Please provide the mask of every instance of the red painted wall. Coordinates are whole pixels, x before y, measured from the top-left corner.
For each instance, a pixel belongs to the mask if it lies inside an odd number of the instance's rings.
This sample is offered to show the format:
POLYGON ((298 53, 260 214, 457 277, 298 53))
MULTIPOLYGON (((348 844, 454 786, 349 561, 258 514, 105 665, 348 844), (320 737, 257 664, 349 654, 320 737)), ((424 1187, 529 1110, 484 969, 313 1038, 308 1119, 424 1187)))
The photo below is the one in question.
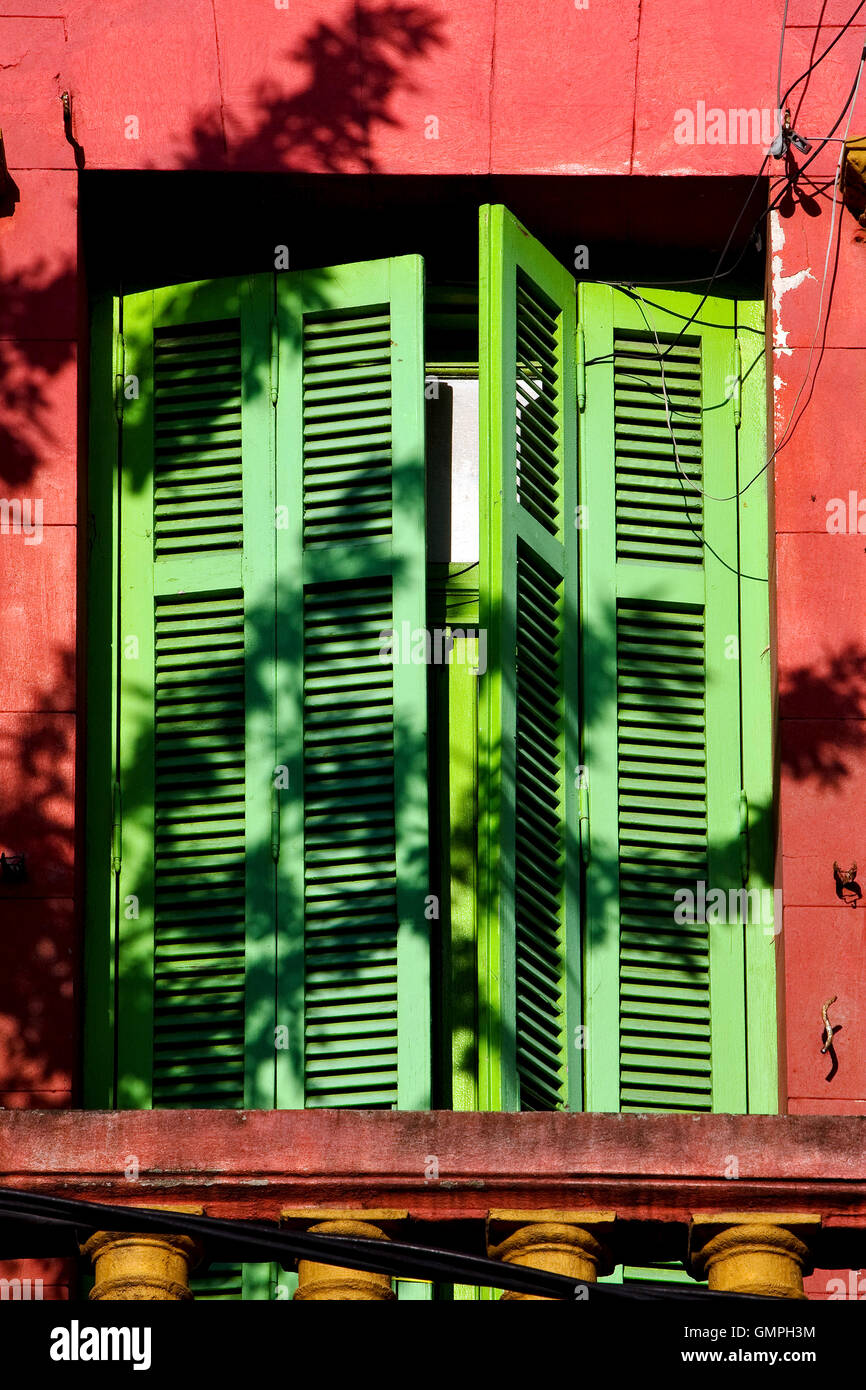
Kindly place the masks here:
MULTIPOLYGON (((585 9, 568 0, 425 0, 414 3, 287 0, 131 0, 0 0, 0 116, 9 167, 21 194, 13 216, 0 219, 0 497, 43 500, 42 543, 0 534, 0 849, 27 854, 29 882, 0 887, 0 1105, 31 1107, 63 1106, 75 1100, 81 864, 76 864, 76 588, 84 545, 77 533, 86 383, 78 371, 86 346, 85 288, 78 272, 77 176, 73 149, 64 136, 60 92, 71 92, 73 129, 91 170, 213 169, 363 173, 753 174, 761 162, 758 144, 678 143, 676 113, 679 109, 773 107, 782 4, 708 0, 589 0, 585 9)), ((786 906, 780 948, 784 1010, 783 1078, 791 1112, 861 1114, 866 1107, 865 905, 854 912, 835 897, 832 864, 866 863, 862 810, 866 796, 866 536, 827 534, 827 502, 860 488, 863 401, 866 394, 866 245, 847 211, 832 250, 818 341, 813 349, 838 145, 829 145, 773 221, 769 277, 775 342, 773 400, 777 444, 792 411, 808 402, 802 421, 775 458, 775 659, 779 691, 780 808, 779 871, 786 906), (821 1003, 835 993, 837 1071, 820 1052, 821 1003)), ((866 11, 798 92, 795 123, 807 136, 827 133, 851 85, 866 32, 866 11)), ((850 0, 790 0, 782 86, 803 71, 851 12, 850 0)), ((866 131, 866 82, 850 133, 866 131)))

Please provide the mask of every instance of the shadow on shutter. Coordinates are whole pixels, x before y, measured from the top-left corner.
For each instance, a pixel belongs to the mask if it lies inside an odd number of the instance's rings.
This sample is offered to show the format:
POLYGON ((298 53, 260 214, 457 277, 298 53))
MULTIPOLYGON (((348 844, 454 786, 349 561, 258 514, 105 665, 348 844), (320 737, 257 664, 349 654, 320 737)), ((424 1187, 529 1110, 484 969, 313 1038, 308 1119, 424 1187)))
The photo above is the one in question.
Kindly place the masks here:
POLYGON ((575 288, 572 276, 500 205, 480 209, 480 621, 488 639, 488 670, 480 679, 479 754, 479 948, 480 976, 479 1101, 484 1108, 542 1110, 580 1106, 580 1065, 569 1066, 569 1043, 580 1009, 579 898, 576 888, 577 800, 569 785, 576 769, 577 671, 577 564, 573 533, 577 492, 575 417, 575 288))
POLYGON ((692 488, 702 485, 701 343, 685 338, 661 364, 654 342, 639 335, 614 334, 616 534, 617 559, 703 564, 702 532, 703 520, 702 495, 692 488), (664 404, 663 381, 667 392, 677 449, 675 455, 664 404))
POLYGON ((351 587, 322 585, 309 588, 304 599, 304 739, 305 1087, 308 1106, 392 1107, 397 1102, 397 927, 392 666, 381 662, 379 634, 391 621, 391 584, 386 579, 351 587))
POLYGON ((620 939, 620 1097, 622 1110, 711 1109, 709 943, 706 925, 678 926, 671 917, 675 891, 708 879, 703 614, 620 603, 617 610, 617 685, 620 939))
POLYGON ((141 389, 123 408, 120 472, 119 771, 122 799, 118 997, 118 1103, 178 1108, 231 1107, 274 1102, 273 992, 276 933, 273 869, 268 848, 269 786, 274 764, 273 711, 267 693, 274 674, 273 425, 266 383, 269 276, 178 286, 127 296, 122 303, 126 364, 141 389))
POLYGON ((242 385, 240 323, 232 321, 183 325, 154 334, 154 548, 157 556, 240 547, 243 541, 241 414, 242 385))
POLYGON ((155 880, 153 1105, 179 1107, 242 1106, 244 1096, 245 812, 244 619, 241 595, 192 602, 157 600, 155 619, 155 880))
POLYGON ((280 384, 278 407, 278 531, 278 728, 292 782, 283 803, 278 897, 285 944, 278 988, 280 1015, 289 1018, 289 1047, 278 1062, 278 1104, 293 1107, 423 1108, 429 1105, 432 1058, 429 941, 425 902, 429 889, 427 783, 427 666, 412 651, 415 636, 426 629, 423 308, 423 266, 419 257, 406 256, 278 277, 280 384), (382 634, 396 633, 393 662, 382 634))
POLYGON ((727 497, 736 490, 736 441, 726 373, 731 359, 732 305, 711 300, 687 322, 696 298, 646 291, 647 297, 584 283, 579 292, 587 361, 587 390, 581 437, 581 500, 588 517, 582 540, 582 607, 584 756, 588 770, 591 850, 587 870, 587 1107, 596 1110, 735 1110, 744 1108, 743 929, 735 922, 701 920, 701 890, 738 888, 737 809, 740 783, 739 678, 735 635, 738 631, 736 506, 727 497))
POLYGON ((565 991, 564 936, 561 920, 564 868, 561 810, 563 795, 561 692, 561 644, 557 641, 562 609, 562 581, 518 541, 516 588, 516 707, 515 848, 516 1028, 517 1067, 521 1110, 549 1110, 563 1104, 566 1098, 564 1052, 565 991))

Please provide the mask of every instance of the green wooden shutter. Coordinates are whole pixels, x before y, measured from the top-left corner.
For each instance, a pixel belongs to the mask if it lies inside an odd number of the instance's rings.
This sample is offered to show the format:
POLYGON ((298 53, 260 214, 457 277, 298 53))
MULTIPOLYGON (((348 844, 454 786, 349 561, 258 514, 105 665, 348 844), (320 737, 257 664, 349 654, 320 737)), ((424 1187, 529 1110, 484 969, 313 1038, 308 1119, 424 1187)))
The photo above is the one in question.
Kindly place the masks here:
MULTIPOLYGON (((744 812, 747 833, 746 862, 748 890, 757 890, 768 907, 774 884, 773 745, 770 644, 768 480, 771 472, 763 467, 767 458, 766 338, 763 300, 737 300, 736 309, 739 358, 741 424, 738 433, 738 500, 740 563, 740 662, 744 812)), ((760 928, 746 932, 748 1109, 750 1113, 776 1113, 778 1108, 777 1026, 775 952, 782 921, 764 909, 760 928)))
POLYGON ((431 1038, 429 941, 436 905, 429 902, 426 727, 428 670, 424 659, 425 595, 423 268, 418 257, 403 257, 277 278, 280 352, 277 501, 279 757, 288 770, 290 790, 282 793, 279 898, 281 933, 278 1021, 288 1027, 288 1047, 278 1053, 279 1105, 426 1108, 430 1103, 431 1038), (393 630, 394 661, 387 660, 389 630, 393 630))
POLYGON ((740 889, 740 731, 737 504, 705 495, 731 498, 737 479, 732 303, 710 298, 690 325, 685 320, 698 306, 697 297, 649 291, 630 295, 603 285, 582 285, 579 303, 586 358, 586 406, 581 421, 582 587, 583 756, 588 771, 590 828, 585 959, 587 1047, 586 1102, 588 1110, 671 1110, 744 1112, 746 1105, 743 926, 675 922, 674 895, 678 889, 740 889))
POLYGON ((482 207, 480 260, 481 626, 488 632, 488 670, 481 680, 479 808, 480 1100, 482 1108, 541 1110, 580 1106, 580 1066, 569 1066, 569 1042, 579 1018, 579 947, 576 830, 577 605, 574 533, 576 485, 574 325, 574 279, 502 206, 482 207))
POLYGON ((273 662, 273 416, 268 379, 271 278, 187 285, 129 296, 123 302, 124 390, 120 471, 118 772, 115 800, 118 933, 117 1096, 120 1107, 270 1106, 274 1104, 274 1038, 275 884, 270 848, 271 781, 274 762, 273 662))

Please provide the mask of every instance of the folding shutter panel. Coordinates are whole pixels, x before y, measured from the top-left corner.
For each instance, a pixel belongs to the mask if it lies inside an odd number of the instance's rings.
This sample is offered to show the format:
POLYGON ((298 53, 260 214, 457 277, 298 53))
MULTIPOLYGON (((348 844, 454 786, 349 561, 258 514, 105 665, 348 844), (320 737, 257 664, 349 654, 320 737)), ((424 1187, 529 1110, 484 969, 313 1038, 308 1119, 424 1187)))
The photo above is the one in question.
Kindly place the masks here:
POLYGON ((120 300, 109 296, 96 298, 91 317, 91 395, 88 485, 89 542, 87 571, 86 752, 85 786, 87 837, 85 900, 88 926, 84 936, 85 1000, 83 1043, 83 1106, 88 1109, 110 1109, 115 1105, 114 989, 115 975, 115 876, 111 868, 111 841, 112 789, 116 780, 116 702, 117 558, 118 416, 114 372, 122 367, 118 360, 120 300))
POLYGON ((123 403, 120 508, 119 740, 115 864, 119 861, 118 1102, 123 1107, 273 1106, 274 1102, 273 980, 275 951, 274 870, 270 847, 270 797, 274 759, 273 702, 273 413, 268 380, 271 277, 187 285, 127 297, 123 304, 126 396, 123 403))
POLYGON ((577 584, 575 529, 576 475, 574 344, 575 294, 573 277, 500 205, 481 209, 480 303, 481 561, 481 625, 488 633, 488 671, 481 679, 479 879, 479 937, 481 986, 480 1097, 482 1108, 540 1110, 580 1106, 580 1066, 569 1066, 569 1047, 579 1016, 577 857, 576 850, 577 584))
POLYGON ((737 301, 736 307, 741 375, 741 423, 738 435, 739 543, 740 547, 740 658, 744 807, 747 834, 746 861, 748 891, 761 893, 761 929, 751 928, 746 934, 748 1078, 748 1106, 750 1113, 777 1113, 778 1106, 777 1031, 775 963, 776 934, 782 929, 781 919, 773 916, 774 849, 773 814, 772 712, 768 586, 769 563, 768 492, 769 471, 763 468, 767 455, 767 431, 764 306, 762 301, 737 301))
POLYGON ((735 393, 729 389, 733 364, 733 308, 729 302, 649 291, 630 294, 600 285, 582 285, 579 302, 586 357, 586 404, 581 425, 583 752, 589 783, 589 850, 585 963, 588 1110, 745 1111, 744 936, 739 924, 676 921, 685 914, 678 890, 691 892, 700 919, 700 893, 740 888, 739 804, 740 778, 737 503, 731 499, 736 490, 735 393))
POLYGON ((430 1103, 431 1038, 429 940, 435 908, 429 896, 426 733, 423 286, 423 263, 414 256, 277 277, 280 348, 277 527, 279 762, 287 767, 289 791, 282 793, 279 910, 284 942, 279 968, 278 1026, 285 1024, 287 1047, 277 1053, 279 1105, 426 1108, 430 1103))

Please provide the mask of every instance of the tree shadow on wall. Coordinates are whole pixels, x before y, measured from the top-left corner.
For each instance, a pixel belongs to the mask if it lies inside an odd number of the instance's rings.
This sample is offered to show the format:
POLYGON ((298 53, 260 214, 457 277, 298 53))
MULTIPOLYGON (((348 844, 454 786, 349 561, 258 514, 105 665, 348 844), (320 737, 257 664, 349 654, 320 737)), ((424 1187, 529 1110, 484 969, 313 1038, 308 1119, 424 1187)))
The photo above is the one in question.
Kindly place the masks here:
MULTIPOLYGON (((396 125, 389 105, 396 90, 413 90, 412 66, 445 42, 441 18, 424 5, 393 3, 369 12, 360 5, 347 5, 340 20, 318 23, 289 56, 305 77, 290 94, 273 78, 255 88, 243 118, 231 128, 232 161, 239 165, 355 172, 375 169, 368 143, 376 124, 396 125)), ((57 408, 64 372, 74 368, 76 342, 57 336, 57 322, 68 322, 79 282, 71 261, 58 272, 35 260, 28 270, 4 275, 3 318, 0 448, 5 494, 22 497, 48 477, 47 463, 73 449, 72 439, 61 436, 54 421, 70 419, 70 411, 57 408)), ((7 757, 21 776, 7 783, 0 829, 0 846, 7 854, 28 854, 32 875, 23 899, 21 885, 0 882, 0 905, 30 902, 51 883, 71 899, 73 889, 49 867, 73 864, 73 829, 68 814, 74 741, 70 716, 40 722, 37 713, 69 708, 68 683, 74 677, 77 653, 61 646, 55 654, 67 676, 45 695, 28 721, 3 718, 7 757)), ((66 995, 80 976, 75 952, 61 962, 42 967, 47 939, 30 932, 20 970, 7 973, 3 1017, 8 1039, 3 1087, 35 1089, 69 1073, 68 1034, 60 1041, 37 1021, 63 1012, 50 1002, 57 987, 66 995)), ((204 112, 187 137, 179 165, 190 170, 225 163, 226 141, 220 111, 204 112)), ((102 604, 100 622, 90 633, 90 662, 104 661, 105 678, 111 679, 106 652, 113 638, 102 604)), ((87 736, 100 744, 109 738, 104 705, 89 714, 87 736)), ((94 515, 90 515, 89 547, 105 545, 111 538, 95 534, 94 515)), ((79 777, 77 825, 83 826, 84 777, 79 777)), ((113 411, 108 379, 93 388, 106 394, 106 413, 113 411)), ((45 545, 62 540, 62 530, 46 526, 45 545)), ((106 573, 94 571, 92 587, 105 589, 106 573)), ((45 499, 45 522, 56 520, 50 496, 45 499)), ((16 568, 6 597, 14 612, 16 568)), ((109 925, 100 908, 88 911, 88 924, 96 918, 109 925)), ((111 766, 108 747, 101 753, 103 770, 111 766)), ((108 866, 111 845, 103 842, 102 853, 108 866)), ((2 536, 0 544, 9 545, 22 538, 2 536)), ((78 857, 86 854, 83 837, 78 839, 78 857)), ((23 588, 22 604, 33 600, 23 588)), ((316 274, 306 277, 309 292, 316 274)))
MULTIPOLYGON (((284 58, 293 64, 291 93, 274 77, 253 86, 241 117, 215 108, 202 112, 183 140, 173 162, 179 171, 232 167, 343 173, 376 172, 369 139, 377 126, 397 126, 390 104, 397 92, 418 90, 413 73, 434 50, 447 44, 441 16, 423 4, 389 3, 373 11, 350 3, 335 21, 320 21, 284 58)), ((72 426, 65 437, 58 434, 58 422, 71 420, 71 403, 57 404, 64 372, 74 373, 78 351, 74 336, 79 274, 72 258, 54 269, 36 258, 26 270, 7 269, 0 237, 0 276, 3 286, 0 326, 0 466, 5 493, 23 497, 39 478, 46 461, 75 451, 72 426)), ((50 497, 46 499, 46 521, 55 521, 50 497)), ((3 227, 14 233, 17 209, 3 227)), ((130 267, 127 282, 135 281, 135 267, 130 267)))
POLYGON ((205 168, 226 163, 243 171, 256 168, 343 173, 373 173, 378 168, 369 144, 374 127, 398 125, 389 108, 395 93, 419 90, 412 77, 413 66, 446 42, 442 18, 424 4, 390 3, 372 12, 360 4, 348 5, 340 23, 321 22, 283 57, 297 69, 307 70, 304 84, 289 96, 276 79, 265 78, 252 88, 249 98, 249 114, 210 110, 200 116, 178 152, 182 167, 205 168))

